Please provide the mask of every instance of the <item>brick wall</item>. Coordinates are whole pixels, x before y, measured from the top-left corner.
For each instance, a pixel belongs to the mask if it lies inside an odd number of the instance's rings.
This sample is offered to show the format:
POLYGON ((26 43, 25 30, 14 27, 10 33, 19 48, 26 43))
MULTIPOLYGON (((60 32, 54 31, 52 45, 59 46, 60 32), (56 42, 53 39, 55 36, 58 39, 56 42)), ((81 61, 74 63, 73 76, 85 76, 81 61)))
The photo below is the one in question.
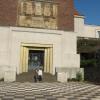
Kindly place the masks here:
POLYGON ((17 4, 18 0, 0 0, 0 25, 3 26, 15 26, 16 25, 17 13, 17 4))
POLYGON ((74 10, 75 12, 74 7, 73 0, 57 0, 55 1, 59 3, 59 5, 58 12, 59 10, 58 15, 58 26, 59 30, 73 31, 74 31, 74 15, 73 17, 74 13, 74 10))

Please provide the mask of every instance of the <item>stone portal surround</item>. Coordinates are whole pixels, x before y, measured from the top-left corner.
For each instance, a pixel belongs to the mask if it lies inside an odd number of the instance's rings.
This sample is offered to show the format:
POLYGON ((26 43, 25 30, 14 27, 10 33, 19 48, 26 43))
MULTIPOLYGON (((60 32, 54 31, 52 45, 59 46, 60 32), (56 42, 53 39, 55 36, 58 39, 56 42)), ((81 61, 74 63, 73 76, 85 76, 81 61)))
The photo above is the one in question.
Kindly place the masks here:
POLYGON ((8 83, 0 82, 0 100, 9 100, 7 99, 12 100, 100 100, 100 87, 99 85, 95 85, 86 83, 76 83, 72 82, 66 83, 60 83, 56 82, 52 83, 27 83, 29 82, 23 83, 16 82, 12 83, 8 83))

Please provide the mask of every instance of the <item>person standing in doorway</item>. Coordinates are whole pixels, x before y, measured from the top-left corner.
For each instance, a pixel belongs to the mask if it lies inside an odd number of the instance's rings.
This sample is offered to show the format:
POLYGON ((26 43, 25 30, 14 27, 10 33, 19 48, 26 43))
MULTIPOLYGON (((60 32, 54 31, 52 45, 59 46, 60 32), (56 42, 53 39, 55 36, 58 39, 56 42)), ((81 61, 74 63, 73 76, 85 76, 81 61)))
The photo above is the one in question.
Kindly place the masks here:
POLYGON ((42 81, 43 77, 43 73, 42 68, 39 68, 38 73, 38 80, 41 81, 42 81))
POLYGON ((38 74, 36 68, 34 71, 34 82, 37 82, 38 74))

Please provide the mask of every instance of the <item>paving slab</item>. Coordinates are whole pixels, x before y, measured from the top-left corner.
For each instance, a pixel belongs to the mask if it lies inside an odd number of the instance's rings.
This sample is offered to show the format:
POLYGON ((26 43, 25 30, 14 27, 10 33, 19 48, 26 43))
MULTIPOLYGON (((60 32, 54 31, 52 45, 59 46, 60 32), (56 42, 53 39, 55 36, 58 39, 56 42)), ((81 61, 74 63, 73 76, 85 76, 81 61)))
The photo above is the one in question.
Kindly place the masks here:
POLYGON ((62 83, 55 82, 51 83, 43 82, 45 83, 37 83, 23 82, 25 83, 16 82, 8 83, 4 82, 0 82, 0 100, 100 100, 100 85, 94 85, 94 84, 74 82, 62 83))

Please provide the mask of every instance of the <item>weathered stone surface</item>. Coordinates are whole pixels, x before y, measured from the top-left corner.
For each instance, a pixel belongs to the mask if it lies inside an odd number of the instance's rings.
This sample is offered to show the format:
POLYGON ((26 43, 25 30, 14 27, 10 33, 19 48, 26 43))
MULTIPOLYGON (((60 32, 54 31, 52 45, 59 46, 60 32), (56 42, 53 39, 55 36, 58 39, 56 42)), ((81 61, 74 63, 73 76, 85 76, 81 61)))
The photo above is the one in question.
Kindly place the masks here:
POLYGON ((53 29, 57 29, 57 13, 58 5, 53 2, 52 3, 50 2, 37 2, 29 1, 25 1, 21 0, 23 1, 19 2, 19 12, 22 12, 17 14, 19 14, 18 17, 19 15, 18 20, 18 25, 21 26, 33 27, 42 28, 53 29))

